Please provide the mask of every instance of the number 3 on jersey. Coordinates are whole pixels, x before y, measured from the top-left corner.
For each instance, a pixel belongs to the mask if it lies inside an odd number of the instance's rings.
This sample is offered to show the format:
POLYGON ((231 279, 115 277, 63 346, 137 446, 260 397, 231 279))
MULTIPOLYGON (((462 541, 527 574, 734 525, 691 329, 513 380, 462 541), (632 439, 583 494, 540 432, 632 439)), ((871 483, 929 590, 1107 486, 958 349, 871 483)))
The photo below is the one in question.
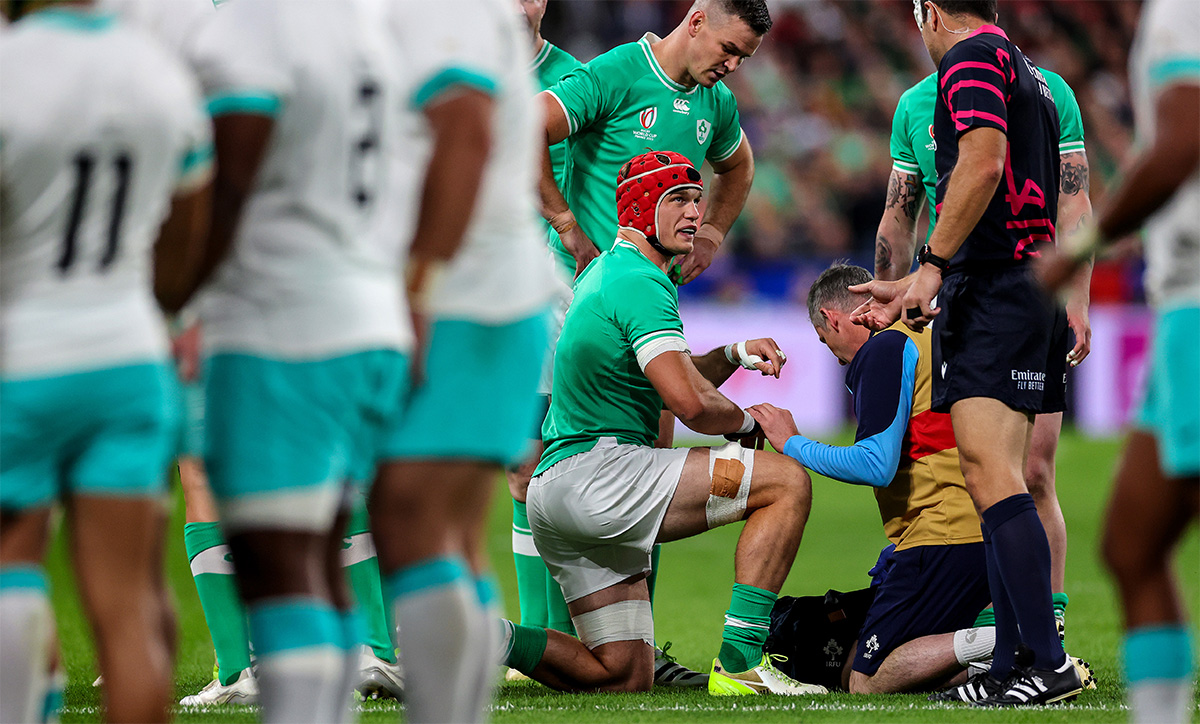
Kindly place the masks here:
POLYGON ((75 185, 70 210, 70 214, 57 267, 63 275, 69 273, 78 256, 78 235, 87 209, 89 193, 96 173, 104 172, 109 164, 116 178, 115 190, 112 199, 108 223, 106 245, 97 270, 102 272, 112 265, 117 256, 122 222, 133 168, 133 160, 128 152, 122 151, 115 154, 104 168, 97 169, 96 155, 83 150, 74 157, 75 185))

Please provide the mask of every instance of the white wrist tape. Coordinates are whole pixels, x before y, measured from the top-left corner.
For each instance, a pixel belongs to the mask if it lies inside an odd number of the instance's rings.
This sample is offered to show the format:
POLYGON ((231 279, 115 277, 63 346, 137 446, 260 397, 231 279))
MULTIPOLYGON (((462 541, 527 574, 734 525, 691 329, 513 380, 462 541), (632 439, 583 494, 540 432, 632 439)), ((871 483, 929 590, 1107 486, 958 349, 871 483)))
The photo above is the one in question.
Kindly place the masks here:
POLYGON ((590 650, 604 644, 620 641, 632 641, 641 640, 652 646, 654 645, 653 620, 649 601, 630 600, 610 604, 595 610, 572 617, 572 622, 579 636, 580 641, 590 650))
POLYGON ((742 425, 737 432, 740 434, 745 434, 751 432, 757 424, 755 420, 747 411, 743 410, 744 416, 744 420, 742 425))
POLYGON ((737 364, 747 369, 756 369, 755 364, 761 364, 764 360, 757 355, 747 353, 746 348, 746 340, 735 344, 730 344, 725 347, 725 355, 728 361, 733 364, 737 364))
POLYGON ((753 472, 754 450, 743 448, 739 442, 730 442, 718 448, 711 448, 709 470, 711 482, 710 493, 706 505, 706 521, 710 529, 740 520, 745 516, 753 472))
POLYGON ((955 656, 959 664, 964 667, 971 663, 991 658, 995 644, 995 627, 991 626, 963 629, 954 632, 953 641, 953 648, 955 656))

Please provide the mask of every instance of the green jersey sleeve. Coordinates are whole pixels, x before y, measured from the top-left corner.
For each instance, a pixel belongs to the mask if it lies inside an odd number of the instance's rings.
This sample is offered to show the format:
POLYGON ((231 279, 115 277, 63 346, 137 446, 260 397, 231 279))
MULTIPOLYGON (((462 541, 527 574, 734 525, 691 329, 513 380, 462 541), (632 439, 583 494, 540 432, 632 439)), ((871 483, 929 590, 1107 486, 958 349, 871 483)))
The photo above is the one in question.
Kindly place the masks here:
POLYGON ((572 135, 589 126, 595 121, 613 112, 618 96, 610 82, 603 79, 613 74, 605 73, 601 56, 591 63, 583 65, 568 73, 548 90, 560 103, 568 119, 569 133, 572 135))
POLYGON ((1060 155, 1085 151, 1084 134, 1080 109, 1074 92, 1062 77, 1056 73, 1041 69, 1049 87, 1058 111, 1060 124, 1060 155))
POLYGON ((893 116, 890 143, 890 151, 895 167, 903 172, 915 175, 920 175, 920 170, 917 159, 911 144, 911 136, 908 131, 909 123, 910 107, 912 103, 910 93, 905 93, 899 101, 893 116))
POLYGON ((676 293, 665 275, 660 280, 649 274, 631 272, 609 280, 605 290, 606 296, 613 301, 613 318, 625 342, 633 351, 640 367, 644 370, 648 363, 660 354, 671 351, 689 352, 684 336, 676 293))
POLYGON ((743 134, 740 124, 740 119, 735 96, 722 82, 717 85, 720 90, 717 98, 713 140, 709 148, 707 157, 710 162, 721 162, 732 156, 741 144, 743 134))

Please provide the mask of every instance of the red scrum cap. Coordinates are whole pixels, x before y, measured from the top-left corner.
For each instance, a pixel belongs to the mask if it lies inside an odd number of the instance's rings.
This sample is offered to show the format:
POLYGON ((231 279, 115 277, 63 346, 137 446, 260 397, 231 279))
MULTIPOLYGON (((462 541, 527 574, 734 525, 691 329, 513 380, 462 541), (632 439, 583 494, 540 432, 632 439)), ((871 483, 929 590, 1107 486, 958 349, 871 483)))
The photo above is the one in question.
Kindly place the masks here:
POLYGON ((652 151, 635 157, 623 166, 619 174, 616 195, 619 228, 640 232, 655 249, 666 255, 672 255, 658 241, 656 230, 658 208, 663 198, 672 191, 683 188, 703 189, 702 177, 689 160, 681 154, 667 151, 652 151))

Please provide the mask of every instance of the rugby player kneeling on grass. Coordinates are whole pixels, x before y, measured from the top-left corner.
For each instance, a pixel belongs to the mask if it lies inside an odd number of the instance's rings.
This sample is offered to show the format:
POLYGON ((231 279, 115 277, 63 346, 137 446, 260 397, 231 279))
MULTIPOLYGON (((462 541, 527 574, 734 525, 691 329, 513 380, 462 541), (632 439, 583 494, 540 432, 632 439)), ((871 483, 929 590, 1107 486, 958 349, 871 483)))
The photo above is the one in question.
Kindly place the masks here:
POLYGON ((756 339, 691 357, 683 335, 676 292, 666 273, 674 257, 690 253, 700 220, 701 176, 685 157, 671 152, 651 152, 633 158, 619 173, 617 196, 620 231, 614 246, 586 268, 578 280, 556 353, 551 407, 542 432, 546 448, 528 490, 528 513, 534 540, 550 571, 563 590, 579 640, 556 631, 504 623, 504 663, 558 690, 650 691, 654 674, 653 626, 646 580, 653 546, 745 519, 735 556, 735 582, 720 649, 708 686, 713 694, 819 694, 827 690, 787 678, 762 657, 771 609, 796 553, 811 504, 810 479, 799 465, 782 455, 746 449, 734 442, 718 448, 654 449, 659 413, 665 406, 692 429, 705 434, 747 435, 755 430, 754 419, 715 389, 741 365, 777 377, 786 358, 772 339, 756 339))

